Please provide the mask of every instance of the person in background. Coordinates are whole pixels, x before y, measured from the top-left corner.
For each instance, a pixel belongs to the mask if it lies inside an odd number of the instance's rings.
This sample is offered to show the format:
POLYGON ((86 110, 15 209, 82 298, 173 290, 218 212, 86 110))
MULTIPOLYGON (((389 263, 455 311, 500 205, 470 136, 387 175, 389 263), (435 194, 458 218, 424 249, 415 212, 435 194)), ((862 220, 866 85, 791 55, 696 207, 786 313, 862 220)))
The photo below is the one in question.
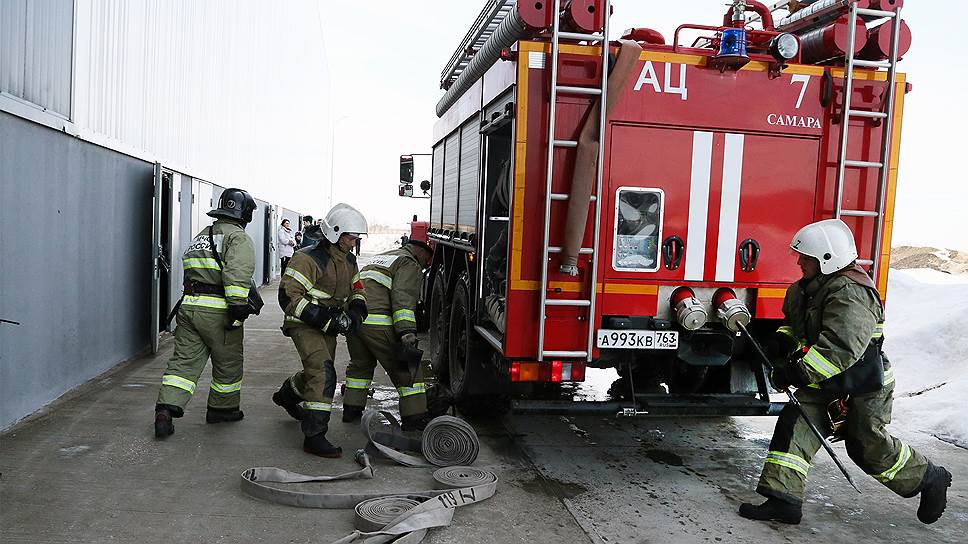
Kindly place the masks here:
POLYGON ((295 237, 291 228, 289 219, 283 219, 277 237, 279 248, 279 253, 281 261, 281 271, 284 274, 289 262, 293 255, 296 244, 295 237))
POLYGON ((409 239, 408 235, 404 233, 400 238, 400 243, 401 247, 405 246, 408 243, 409 239))
POLYGON ((302 236, 302 232, 297 230, 294 234, 295 243, 295 247, 301 247, 302 236))
POLYGON ((312 216, 310 215, 306 215, 308 216, 303 216, 302 221, 302 227, 301 231, 303 232, 310 226, 314 224, 314 220, 312 216))
POLYGON ((357 238, 355 245, 355 252, 357 256, 359 256, 361 251, 361 238, 357 238))

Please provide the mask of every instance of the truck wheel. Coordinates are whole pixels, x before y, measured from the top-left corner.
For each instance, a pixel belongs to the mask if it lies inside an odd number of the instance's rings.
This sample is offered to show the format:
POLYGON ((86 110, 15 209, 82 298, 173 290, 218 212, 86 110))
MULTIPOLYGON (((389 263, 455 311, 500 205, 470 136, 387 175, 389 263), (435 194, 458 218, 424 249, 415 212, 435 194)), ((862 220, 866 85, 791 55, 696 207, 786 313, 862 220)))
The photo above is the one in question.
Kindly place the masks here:
POLYGON ((448 379, 447 348, 447 339, 450 316, 450 309, 447 303, 445 281, 443 270, 439 268, 435 274, 429 304, 429 322, 428 337, 430 349, 428 355, 438 383, 447 383, 448 379))
POLYGON ((473 323, 471 317, 469 299, 469 290, 467 284, 466 276, 461 276, 456 284, 451 309, 449 335, 449 363, 448 367, 451 391, 458 402, 470 396, 468 375, 480 365, 481 346, 476 341, 476 334, 473 330, 473 323))

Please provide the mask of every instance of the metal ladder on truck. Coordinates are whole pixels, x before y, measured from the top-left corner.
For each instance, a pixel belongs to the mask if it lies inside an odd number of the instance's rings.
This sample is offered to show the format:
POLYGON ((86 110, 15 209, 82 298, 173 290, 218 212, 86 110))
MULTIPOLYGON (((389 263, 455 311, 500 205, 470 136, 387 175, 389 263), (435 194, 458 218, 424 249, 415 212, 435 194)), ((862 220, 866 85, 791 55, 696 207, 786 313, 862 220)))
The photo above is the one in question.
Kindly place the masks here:
POLYGON ((874 237, 871 250, 871 259, 857 259, 858 264, 870 266, 870 276, 877 279, 880 264, 880 255, 884 226, 885 206, 890 170, 890 151, 894 118, 894 111, 899 34, 901 29, 900 7, 893 11, 887 11, 859 8, 857 2, 852 2, 849 9, 849 39, 845 69, 843 116, 841 121, 840 144, 835 191, 834 218, 849 217, 870 217, 875 219, 874 237), (858 17, 889 18, 888 24, 892 24, 891 52, 888 61, 868 61, 855 58, 854 46, 857 35, 857 19, 858 17), (853 110, 851 104, 853 91, 854 71, 855 67, 866 68, 887 68, 887 87, 883 111, 853 110), (881 119, 883 130, 880 155, 876 162, 847 159, 849 124, 851 118, 881 119), (877 210, 866 210, 844 209, 843 196, 846 168, 872 169, 879 171, 877 210))
POLYGON ((539 329, 537 360, 542 361, 546 358, 583 358, 591 362, 595 338, 595 319, 597 296, 598 267, 597 260, 600 243, 601 196, 603 181, 604 143, 605 139, 607 86, 609 59, 608 35, 611 10, 610 0, 603 0, 603 29, 601 34, 586 34, 560 31, 561 0, 554 0, 554 19, 551 37, 551 78, 545 199, 542 259, 542 277, 540 286, 539 329), (597 175, 595 189, 590 201, 595 203, 593 248, 581 248, 580 255, 591 255, 592 261, 588 299, 548 299, 549 284, 548 273, 550 255, 562 252, 562 247, 550 245, 551 205, 553 201, 566 201, 570 196, 566 193, 552 193, 552 186, 556 148, 577 148, 578 142, 573 140, 558 140, 555 136, 557 101, 559 94, 598 96, 601 102, 599 124, 599 147, 597 157, 597 175), (599 42, 602 47, 602 69, 600 87, 563 86, 558 84, 559 44, 561 39, 586 41, 590 43, 599 42), (586 321, 588 325, 587 343, 585 351, 557 351, 545 349, 547 309, 556 306, 585 307, 589 316, 586 321))

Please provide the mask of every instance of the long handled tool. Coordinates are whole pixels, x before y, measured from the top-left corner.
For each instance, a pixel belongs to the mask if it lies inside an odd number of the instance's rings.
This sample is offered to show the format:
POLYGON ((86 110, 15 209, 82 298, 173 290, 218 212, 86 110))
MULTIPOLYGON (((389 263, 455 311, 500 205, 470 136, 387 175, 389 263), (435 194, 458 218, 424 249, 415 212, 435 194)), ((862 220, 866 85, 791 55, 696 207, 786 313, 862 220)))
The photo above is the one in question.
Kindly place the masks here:
MULTIPOLYGON (((789 387, 783 388, 790 401, 799 411, 803 419, 814 434, 821 442, 822 445, 853 488, 859 493, 861 492, 840 460, 827 440, 814 424, 793 392, 789 387)), ((771 372, 773 371, 773 366, 760 345, 753 337, 741 321, 736 323, 755 349, 765 367, 771 372)))

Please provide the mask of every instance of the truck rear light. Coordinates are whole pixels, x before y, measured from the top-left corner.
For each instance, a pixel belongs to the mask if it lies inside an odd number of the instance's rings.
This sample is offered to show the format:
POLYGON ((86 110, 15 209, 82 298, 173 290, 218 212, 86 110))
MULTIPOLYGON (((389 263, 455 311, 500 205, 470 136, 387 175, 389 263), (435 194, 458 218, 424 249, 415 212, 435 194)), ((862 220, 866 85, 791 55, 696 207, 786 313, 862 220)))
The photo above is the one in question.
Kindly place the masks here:
POLYGON ((563 377, 563 365, 562 361, 551 361, 551 371, 550 382, 561 382, 563 377))
POLYGON ((729 330, 735 332, 740 332, 739 324, 748 325, 751 319, 751 314, 744 302, 736 298, 735 294, 731 289, 725 288, 721 288, 714 294, 713 301, 713 305, 717 312, 718 316, 729 330))
POLYGON ((585 362, 567 362, 556 360, 547 362, 517 361, 512 362, 509 369, 510 378, 511 382, 549 382, 556 383, 572 381, 585 381, 585 362))
POLYGON ((695 330, 701 328, 706 322, 708 317, 706 310, 690 288, 686 287, 679 287, 672 293, 671 302, 677 321, 686 330, 695 330))
POLYGON ((580 382, 585 380, 585 363, 581 362, 571 362, 570 377, 570 381, 576 381, 580 382))

